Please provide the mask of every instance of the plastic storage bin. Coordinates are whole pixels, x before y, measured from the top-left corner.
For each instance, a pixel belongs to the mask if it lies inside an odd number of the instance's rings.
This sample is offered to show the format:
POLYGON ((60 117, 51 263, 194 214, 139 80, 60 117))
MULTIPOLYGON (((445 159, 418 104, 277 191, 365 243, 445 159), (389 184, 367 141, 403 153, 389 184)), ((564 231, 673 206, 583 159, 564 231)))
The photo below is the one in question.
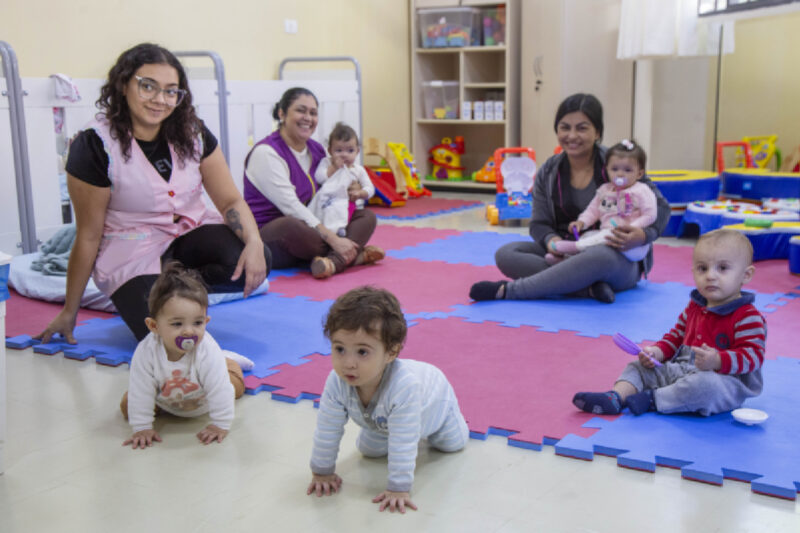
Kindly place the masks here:
POLYGON ((422 83, 423 91, 423 98, 425 109, 425 118, 432 119, 458 119, 459 103, 458 93, 460 84, 456 81, 445 81, 435 80, 422 83))
POLYGON ((481 14, 480 9, 467 7, 456 7, 452 8, 422 9, 417 11, 422 48, 460 47, 480 44, 480 28, 481 14))
POLYGON ((502 45, 505 44, 506 18, 506 10, 504 5, 490 8, 485 8, 481 10, 482 44, 486 46, 502 45))

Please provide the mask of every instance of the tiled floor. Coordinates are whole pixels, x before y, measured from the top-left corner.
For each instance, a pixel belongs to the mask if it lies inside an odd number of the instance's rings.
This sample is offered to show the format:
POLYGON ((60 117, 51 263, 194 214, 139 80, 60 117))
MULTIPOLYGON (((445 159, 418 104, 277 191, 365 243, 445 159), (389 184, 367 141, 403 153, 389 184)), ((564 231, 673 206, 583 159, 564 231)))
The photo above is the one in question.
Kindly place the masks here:
MULTIPOLYGON (((237 401, 237 419, 228 438, 220 445, 201 446, 194 436, 206 423, 205 419, 160 421, 163 442, 143 452, 120 446, 130 432, 117 407, 121 393, 127 388, 128 367, 111 368, 23 351, 8 350, 8 428, 4 459, 6 471, 0 478, 0 532, 194 532, 217 531, 245 533, 256 531, 370 531, 625 532, 800 532, 800 504, 751 493, 749 485, 727 480, 722 488, 681 479, 679 471, 663 468, 652 474, 618 468, 614 459, 600 456, 590 463, 556 456, 550 446, 538 453, 507 446, 504 437, 491 437, 486 441, 471 440, 464 452, 447 455, 421 448, 413 494, 419 510, 402 516, 379 512, 369 500, 383 489, 386 476, 386 461, 363 459, 355 450, 356 427, 349 424, 341 449, 338 471, 345 483, 340 494, 320 499, 304 495, 310 476, 308 463, 316 412, 309 401, 294 405, 271 400, 266 392, 237 401)), ((408 224, 472 230, 488 229, 480 209, 412 222, 408 224)), ((525 234, 527 228, 501 228, 525 234)), ((663 242, 684 245, 670 238, 663 242)))

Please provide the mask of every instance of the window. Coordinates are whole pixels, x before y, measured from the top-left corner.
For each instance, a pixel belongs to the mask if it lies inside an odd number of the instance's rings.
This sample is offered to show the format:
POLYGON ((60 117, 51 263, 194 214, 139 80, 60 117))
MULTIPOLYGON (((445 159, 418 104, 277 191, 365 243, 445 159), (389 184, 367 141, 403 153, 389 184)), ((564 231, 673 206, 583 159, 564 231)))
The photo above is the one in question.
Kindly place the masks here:
POLYGON ((706 16, 735 13, 758 8, 770 7, 798 2, 799 0, 698 0, 698 16, 706 16))

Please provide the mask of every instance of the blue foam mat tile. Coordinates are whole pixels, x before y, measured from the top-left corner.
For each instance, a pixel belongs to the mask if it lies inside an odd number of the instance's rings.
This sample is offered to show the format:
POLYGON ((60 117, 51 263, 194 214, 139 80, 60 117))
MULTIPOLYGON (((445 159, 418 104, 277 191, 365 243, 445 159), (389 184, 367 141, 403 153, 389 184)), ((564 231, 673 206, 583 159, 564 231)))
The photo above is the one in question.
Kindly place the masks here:
POLYGON ((250 374, 263 377, 275 372, 271 368, 285 363, 295 366, 309 362, 302 357, 315 353, 328 353, 329 345, 323 334, 321 325, 332 301, 315 302, 305 297, 288 298, 275 294, 265 294, 242 300, 216 305, 209 309, 210 320, 208 330, 223 348, 242 354, 256 363, 250 374))
MULTIPOLYGON (((265 294, 216 305, 209 308, 210 321, 207 329, 222 347, 246 356, 256 362, 253 370, 246 374, 264 377, 275 372, 270 368, 285 363, 297 365, 309 362, 302 357, 315 353, 324 353, 330 348, 320 326, 332 301, 315 302, 305 297, 286 298, 275 294, 265 294)), ((121 318, 117 316, 108 319, 96 318, 88 320, 75 328, 76 346, 61 342, 34 346, 36 351, 50 354, 62 351, 67 358, 81 360, 93 357, 99 363, 111 366, 129 363, 137 345, 136 340, 121 318)), ((32 341, 21 336, 11 342, 26 348, 32 341)))
POLYGON ((800 486, 800 447, 797 443, 800 432, 800 420, 796 414, 796 406, 800 401, 800 359, 778 358, 766 361, 762 370, 765 386, 761 396, 748 400, 744 406, 765 411, 770 417, 761 425, 747 426, 735 421, 729 412, 707 417, 692 415, 668 415, 649 413, 636 417, 626 412, 615 420, 601 421, 599 431, 586 439, 569 434, 556 445, 557 454, 590 460, 594 454, 609 449, 617 457, 619 466, 640 467, 655 464, 680 468, 684 478, 720 485, 725 478, 750 481, 753 492, 794 500, 800 486))
POLYGON ((6 338, 6 347, 14 349, 24 349, 41 343, 39 342, 41 341, 33 339, 28 335, 23 334, 13 337, 6 338))
POLYGON ((311 393, 302 392, 296 397, 292 397, 283 395, 279 393, 272 392, 271 397, 272 400, 279 401, 287 403, 295 404, 303 400, 310 400, 318 402, 320 395, 311 393))
POLYGON ((619 466, 642 471, 655 472, 656 466, 656 461, 654 456, 646 452, 642 453, 638 453, 631 451, 614 454, 617 458, 617 462, 619 466))
MULTIPOLYGON (((692 287, 674 282, 657 283, 650 281, 642 281, 633 289, 618 293, 612 306, 587 298, 568 298, 541 300, 497 300, 452 306, 449 315, 459 317, 468 322, 478 322, 493 321, 509 327, 533 326, 544 332, 574 331, 578 336, 595 337, 621 332, 636 342, 659 339, 674 326, 680 314, 688 303, 692 287), (575 320, 581 316, 591 316, 592 320, 575 320)), ((766 294, 756 293, 755 306, 763 311, 781 297, 780 293, 766 294)))
POLYGON ((524 240, 523 236, 516 234, 488 232, 468 232, 439 239, 396 250, 389 251, 387 255, 400 259, 414 258, 424 261, 443 261, 449 263, 465 263, 477 266, 495 266, 494 253, 499 247, 509 243, 524 240))
POLYGON ((555 453, 559 455, 588 460, 593 460, 595 451, 593 444, 586 439, 573 434, 566 434, 555 446, 555 453))
POLYGON ((273 270, 269 272, 268 279, 271 280, 280 277, 291 277, 299 274, 309 270, 302 268, 286 268, 288 269, 273 270))
POLYGON ((47 344, 37 344, 33 345, 33 352, 46 355, 52 355, 61 351, 69 344, 57 343, 49 343, 47 344))
POLYGON ((125 363, 129 363, 137 344, 136 339, 120 317, 116 316, 108 319, 98 318, 91 319, 75 327, 74 334, 78 341, 77 345, 62 344, 64 356, 71 359, 83 360, 93 357, 104 365, 115 366, 125 363))

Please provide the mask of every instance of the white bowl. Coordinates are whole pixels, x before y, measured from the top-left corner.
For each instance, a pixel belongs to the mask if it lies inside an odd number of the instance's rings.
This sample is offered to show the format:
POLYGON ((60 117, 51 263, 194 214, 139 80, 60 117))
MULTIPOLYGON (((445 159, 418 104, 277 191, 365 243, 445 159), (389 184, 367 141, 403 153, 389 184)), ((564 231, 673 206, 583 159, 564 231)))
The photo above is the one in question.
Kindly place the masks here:
POLYGON ((757 409, 747 408, 740 408, 732 411, 731 413, 734 419, 739 422, 746 425, 755 425, 763 423, 768 418, 768 414, 765 412, 757 409))

